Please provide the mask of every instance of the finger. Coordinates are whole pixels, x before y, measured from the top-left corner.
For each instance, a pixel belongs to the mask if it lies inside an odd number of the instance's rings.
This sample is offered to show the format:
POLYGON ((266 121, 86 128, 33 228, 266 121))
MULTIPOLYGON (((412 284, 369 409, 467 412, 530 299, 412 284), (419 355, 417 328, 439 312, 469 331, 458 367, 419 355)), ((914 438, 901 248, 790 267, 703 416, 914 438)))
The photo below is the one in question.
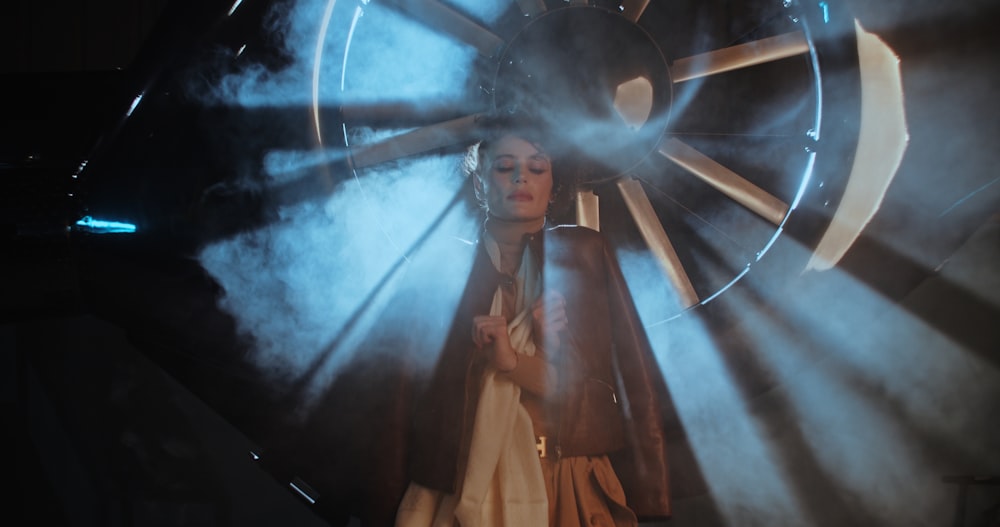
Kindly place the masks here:
POLYGON ((473 318, 472 331, 472 336, 474 344, 478 347, 482 347, 484 344, 488 343, 486 329, 490 323, 490 317, 486 316, 477 316, 473 318))
POLYGON ((565 312, 561 311, 562 312, 550 313, 545 317, 546 325, 545 327, 549 330, 560 330, 565 329, 568 325, 568 318, 565 312))
POLYGON ((506 326, 506 319, 501 316, 480 316, 476 318, 477 323, 487 326, 506 326))
POLYGON ((562 320, 551 322, 547 327, 548 332, 559 332, 565 330, 568 326, 568 321, 564 319, 562 320))
POLYGON ((546 312, 551 315, 559 314, 561 313, 565 313, 565 305, 561 304, 550 304, 546 306, 546 312))
POLYGON ((554 304, 558 303, 563 302, 563 298, 561 294, 554 290, 548 290, 533 301, 533 306, 548 305, 554 304))
POLYGON ((498 323, 505 323, 505 318, 501 316, 482 315, 478 315, 473 317, 473 325, 475 326, 490 325, 498 323))
POLYGON ((548 324, 567 320, 567 314, 564 309, 560 308, 556 308, 547 311, 539 318, 548 324))
POLYGON ((563 309, 556 309, 548 312, 545 315, 546 320, 553 322, 560 321, 564 321, 568 320, 567 312, 563 309))
POLYGON ((565 297, 560 293, 556 290, 550 289, 546 291, 545 297, 547 302, 551 304, 565 304, 565 297))
POLYGON ((481 336, 485 342, 494 342, 501 333, 506 334, 506 326, 493 322, 483 325, 480 329, 481 336))
POLYGON ((539 311, 550 313, 554 313, 565 309, 565 299, 557 292, 551 289, 546 295, 537 299, 533 304, 533 316, 540 316, 539 311))

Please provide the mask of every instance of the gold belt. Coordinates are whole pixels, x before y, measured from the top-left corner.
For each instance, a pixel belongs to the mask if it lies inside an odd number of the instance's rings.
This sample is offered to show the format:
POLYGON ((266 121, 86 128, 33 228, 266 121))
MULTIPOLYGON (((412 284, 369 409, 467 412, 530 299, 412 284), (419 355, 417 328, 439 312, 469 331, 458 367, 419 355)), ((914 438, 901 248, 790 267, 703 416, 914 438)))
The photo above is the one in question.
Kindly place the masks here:
POLYGON ((548 436, 536 436, 536 448, 538 452, 539 458, 543 458, 555 457, 557 460, 561 455, 561 448, 557 445, 551 445, 547 437, 548 436))

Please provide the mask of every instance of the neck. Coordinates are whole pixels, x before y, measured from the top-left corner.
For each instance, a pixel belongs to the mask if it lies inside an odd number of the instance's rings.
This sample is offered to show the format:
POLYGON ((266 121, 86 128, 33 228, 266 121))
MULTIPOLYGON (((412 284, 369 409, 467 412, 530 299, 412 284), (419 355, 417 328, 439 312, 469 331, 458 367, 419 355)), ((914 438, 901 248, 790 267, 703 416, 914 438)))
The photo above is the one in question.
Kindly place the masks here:
POLYGON ((525 234, 534 233, 539 231, 544 227, 545 221, 544 217, 528 220, 504 220, 488 214, 485 224, 485 228, 498 242, 505 243, 519 243, 525 234))

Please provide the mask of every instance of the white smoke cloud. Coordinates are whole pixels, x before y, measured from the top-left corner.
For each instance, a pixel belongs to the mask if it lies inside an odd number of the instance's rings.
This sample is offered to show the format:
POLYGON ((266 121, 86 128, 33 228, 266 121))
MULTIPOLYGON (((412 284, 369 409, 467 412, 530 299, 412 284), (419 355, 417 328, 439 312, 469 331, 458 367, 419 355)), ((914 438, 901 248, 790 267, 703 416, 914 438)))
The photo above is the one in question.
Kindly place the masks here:
MULTIPOLYGON (((334 193, 325 199, 278 206, 276 223, 205 246, 199 260, 225 290, 223 307, 235 316, 241 330, 255 338, 254 360, 281 380, 293 379, 320 365, 323 378, 331 379, 339 365, 350 359, 349 351, 396 288, 391 278, 403 274, 413 245, 443 215, 463 186, 457 156, 429 156, 370 168, 357 174, 337 174, 334 193)), ((279 5, 288 10, 271 12, 267 22, 277 45, 290 60, 279 70, 252 63, 222 78, 212 91, 201 95, 205 101, 243 108, 268 107, 289 109, 290 118, 312 104, 311 84, 318 74, 321 105, 363 102, 457 99, 466 89, 466 75, 476 52, 382 5, 339 2, 330 18, 320 65, 316 69, 316 49, 327 1, 303 0, 279 5), (348 40, 354 9, 361 9, 353 38, 348 40), (348 80, 341 91, 342 74, 348 80)), ((255 187, 271 188, 322 172, 345 155, 339 149, 268 150, 247 179, 264 182, 255 187)), ((461 204, 455 210, 441 237, 467 235, 460 222, 467 211, 461 204)), ((351 129, 352 143, 379 139, 361 128, 351 129)), ((329 123, 324 137, 340 136, 339 123, 329 123)), ((252 138, 266 145, 268 137, 252 138)))

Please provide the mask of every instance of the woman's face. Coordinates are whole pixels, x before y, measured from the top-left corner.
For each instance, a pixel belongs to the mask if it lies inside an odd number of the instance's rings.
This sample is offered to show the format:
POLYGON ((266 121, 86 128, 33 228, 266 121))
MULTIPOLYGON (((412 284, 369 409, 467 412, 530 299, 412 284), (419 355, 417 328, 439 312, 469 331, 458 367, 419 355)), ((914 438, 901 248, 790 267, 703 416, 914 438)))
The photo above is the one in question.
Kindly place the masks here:
POLYGON ((481 180, 489 214, 499 219, 510 221, 532 221, 544 218, 552 195, 553 181, 550 157, 527 141, 515 136, 504 136, 490 146, 483 157, 481 180))

